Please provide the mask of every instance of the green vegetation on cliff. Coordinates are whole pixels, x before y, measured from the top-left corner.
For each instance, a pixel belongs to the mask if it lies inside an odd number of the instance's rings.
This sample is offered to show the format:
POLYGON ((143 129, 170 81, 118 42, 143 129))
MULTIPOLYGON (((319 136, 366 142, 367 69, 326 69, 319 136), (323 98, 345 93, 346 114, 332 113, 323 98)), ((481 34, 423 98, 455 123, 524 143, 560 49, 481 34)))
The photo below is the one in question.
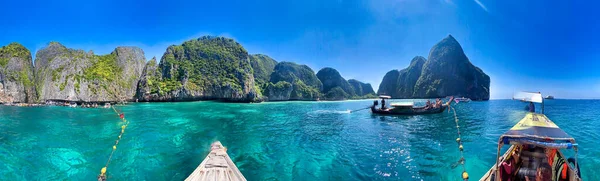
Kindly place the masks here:
POLYGON ((428 59, 423 65, 421 76, 416 82, 413 96, 422 97, 429 97, 462 96, 470 98, 474 100, 488 100, 490 94, 489 90, 490 82, 490 77, 477 67, 473 65, 464 53, 462 48, 456 39, 450 35, 431 48, 428 59))
POLYGON ((137 96, 146 101, 190 100, 213 99, 217 99, 229 101, 255 101, 261 93, 257 93, 252 73, 252 69, 247 51, 238 43, 232 39, 221 37, 203 36, 203 37, 187 41, 180 45, 173 45, 168 47, 161 60, 157 67, 154 62, 147 64, 139 85, 142 88, 137 90, 137 96))
POLYGON ((82 50, 71 49, 64 46, 57 42, 51 42, 45 47, 41 49, 36 53, 35 68, 35 86, 37 89, 40 101, 57 99, 61 100, 84 101, 119 101, 132 100, 135 93, 136 86, 135 85, 138 81, 145 62, 144 52, 139 48, 135 47, 117 47, 110 54, 102 55, 95 55, 92 51, 86 52, 82 50))
POLYGON ((348 82, 353 88, 355 93, 356 93, 356 96, 350 97, 353 99, 360 99, 375 98, 377 97, 371 85, 371 84, 362 82, 354 79, 349 79, 348 82))
POLYGON ((323 93, 325 93, 325 98, 330 99, 338 100, 342 99, 349 98, 356 96, 355 92, 352 86, 342 77, 338 71, 329 67, 327 67, 320 70, 316 75, 323 84, 323 93), (340 90, 337 89, 333 91, 329 91, 335 88, 340 88, 340 90))
POLYGON ((83 70, 84 76, 87 80, 99 80, 112 82, 116 80, 117 75, 121 74, 122 70, 117 64, 116 55, 113 53, 105 55, 95 55, 91 66, 83 70))
POLYGON ((20 82, 26 87, 34 86, 33 85, 33 83, 31 77, 29 77, 29 75, 31 71, 31 69, 27 67, 28 68, 23 68, 23 70, 19 71, 18 78, 19 82, 20 82))
POLYGON ((422 68, 427 59, 421 56, 415 56, 411 61, 410 65, 406 68, 399 71, 397 70, 393 70, 389 72, 385 75, 381 84, 378 90, 378 94, 383 95, 388 95, 394 98, 412 98, 414 93, 414 88, 418 79, 421 76, 422 68))
POLYGON ((266 55, 260 54, 255 54, 249 56, 251 66, 253 69, 253 73, 255 80, 255 81, 263 83, 269 81, 271 73, 274 71, 275 66, 277 63, 277 61, 266 55))
POLYGON ((329 90, 325 95, 326 98, 332 100, 343 100, 349 97, 350 97, 350 95, 344 91, 341 87, 337 86, 329 90))
POLYGON ((450 35, 432 47, 427 60, 423 57, 417 56, 413 59, 408 67, 402 70, 392 70, 385 75, 378 90, 378 94, 384 94, 389 95, 393 98, 432 98, 450 96, 460 96, 468 97, 474 100, 489 100, 489 93, 490 78, 480 69, 472 64, 464 53, 462 48, 458 42, 450 35))
POLYGON ((274 84, 272 83, 270 83, 270 86, 276 89, 284 89, 289 88, 293 85, 292 84, 284 81, 280 81, 274 84))
MULTIPOLYGON (((286 82, 292 85, 293 89, 289 98, 293 100, 314 100, 320 97, 320 91, 322 88, 322 84, 315 74, 313 70, 309 67, 305 65, 299 65, 295 63, 289 62, 279 62, 275 67, 273 72, 270 77, 270 82, 273 83, 286 82)), ((268 97, 272 97, 274 95, 281 95, 276 92, 270 91, 268 97)))
POLYGON ((8 45, 4 46, 0 48, 0 55, 2 55, 0 58, 0 67, 5 69, 11 57, 16 57, 24 59, 24 60, 31 59, 31 55, 28 49, 21 45, 21 44, 13 42, 8 45))
POLYGON ((0 90, 5 90, 0 93, 0 102, 34 102, 36 97, 36 92, 32 82, 33 74, 33 68, 30 51, 19 43, 11 43, 7 45, 0 47, 0 77, 6 78, 0 82, 0 90), (10 94, 4 94, 7 92, 13 92, 10 94))
POLYGON ((262 94, 267 95, 267 94, 268 93, 264 92, 267 88, 269 82, 270 76, 273 71, 275 66, 278 62, 266 55, 259 54, 249 55, 250 64, 253 70, 254 79, 255 81, 255 85, 262 91, 257 91, 260 93, 264 93, 262 94))
POLYGON ((294 88, 292 92, 290 97, 293 99, 315 99, 319 97, 320 97, 320 92, 314 87, 307 85, 301 80, 297 79, 298 80, 295 80, 293 84, 292 84, 294 88))
POLYGON ((187 41, 180 45, 174 45, 169 47, 163 57, 160 64, 162 71, 168 73, 164 76, 163 82, 159 85, 163 85, 168 91, 177 88, 178 84, 172 81, 180 82, 185 79, 193 85, 188 87, 198 90, 203 87, 220 86, 233 86, 237 91, 242 92, 241 83, 249 78, 246 74, 251 68, 247 59, 248 57, 247 51, 238 43, 231 39, 220 37, 215 37, 205 36, 198 39, 187 41))

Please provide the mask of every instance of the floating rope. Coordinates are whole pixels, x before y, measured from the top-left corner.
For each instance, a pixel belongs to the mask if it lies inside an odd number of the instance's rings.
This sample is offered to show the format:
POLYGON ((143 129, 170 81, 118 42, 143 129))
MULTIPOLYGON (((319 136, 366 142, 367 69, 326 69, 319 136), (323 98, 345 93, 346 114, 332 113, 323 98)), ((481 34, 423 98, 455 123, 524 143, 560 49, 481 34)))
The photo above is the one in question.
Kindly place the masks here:
POLYGON ((460 127, 458 123, 459 120, 458 119, 455 108, 451 107, 449 103, 449 108, 452 109, 452 110, 454 114, 454 118, 456 125, 457 133, 457 137, 456 142, 458 143, 459 147, 460 154, 461 158, 459 159, 459 163, 460 163, 463 169, 462 175, 462 179, 465 181, 468 181, 469 177, 465 167, 465 163, 464 152, 463 154, 464 148, 462 142, 461 136, 460 127))
POLYGON ((123 124, 121 127, 121 130, 118 137, 117 138, 114 145, 113 145, 111 153, 104 167, 101 169, 100 174, 98 177, 98 181, 104 181, 106 180, 106 176, 107 168, 111 160, 113 155, 116 150, 118 144, 121 139, 123 134, 129 123, 130 122, 125 119, 124 113, 121 112, 116 110, 115 107, 116 106, 111 106, 111 107, 113 110, 119 117, 122 120, 123 124))

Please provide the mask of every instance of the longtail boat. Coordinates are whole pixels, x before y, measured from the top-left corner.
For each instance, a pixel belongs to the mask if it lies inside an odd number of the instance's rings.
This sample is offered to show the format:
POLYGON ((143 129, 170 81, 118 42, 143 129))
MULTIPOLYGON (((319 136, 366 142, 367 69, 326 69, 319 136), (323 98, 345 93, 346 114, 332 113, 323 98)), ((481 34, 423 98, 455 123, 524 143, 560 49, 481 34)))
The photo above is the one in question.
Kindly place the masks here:
POLYGON ((458 103, 459 102, 469 102, 472 100, 470 98, 460 97, 458 98, 453 99, 458 103))
POLYGON ((226 152, 228 150, 218 141, 211 144, 211 151, 198 167, 184 180, 187 181, 246 181, 245 177, 241 173, 226 152))
MULTIPOLYGON (((424 106, 418 107, 414 106, 414 102, 390 103, 391 108, 377 108, 377 105, 374 101, 374 105, 371 108, 372 113, 376 114, 389 115, 416 115, 433 114, 440 113, 447 109, 452 100, 452 97, 448 102, 441 105, 437 107, 428 106, 424 106)), ((382 96, 380 98, 384 99, 386 98, 382 96)))
MULTIPOLYGON (((484 176, 479 181, 524 180, 526 176, 530 181, 541 180, 564 181, 581 181, 577 158, 578 144, 576 144, 575 139, 562 130, 543 113, 543 105, 542 108, 542 114, 531 112, 527 113, 525 117, 509 130, 499 137, 498 144, 496 162, 484 176), (575 157, 567 159, 561 150, 572 149, 575 151, 575 157), (500 157, 500 152, 503 145, 510 145, 509 149, 500 157)), ((533 95, 533 98, 523 99, 517 99, 529 102, 544 103, 540 93, 527 93, 533 95)))

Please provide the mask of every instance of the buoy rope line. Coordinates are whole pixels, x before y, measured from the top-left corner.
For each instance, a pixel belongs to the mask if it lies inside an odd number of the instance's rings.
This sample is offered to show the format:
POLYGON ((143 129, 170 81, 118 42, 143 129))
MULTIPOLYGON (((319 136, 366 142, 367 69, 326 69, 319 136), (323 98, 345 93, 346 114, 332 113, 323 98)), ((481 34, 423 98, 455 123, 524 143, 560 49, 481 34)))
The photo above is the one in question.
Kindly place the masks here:
POLYGON ((107 161, 104 167, 101 169, 100 174, 98 177, 98 181, 104 181, 106 180, 106 176, 107 168, 111 160, 113 155, 116 150, 118 144, 121 139, 123 134, 129 123, 130 122, 125 119, 124 113, 121 112, 116 110, 114 105, 110 107, 113 109, 113 110, 119 117, 122 120, 123 124, 121 127, 121 130, 118 137, 117 138, 114 145, 113 145, 111 153, 107 160, 107 161))
POLYGON ((460 156, 459 162, 461 165, 463 169, 462 175, 462 179, 465 181, 468 181, 469 177, 465 167, 465 160, 463 151, 464 151, 463 143, 461 137, 460 127, 458 123, 459 120, 458 119, 455 108, 449 105, 449 108, 452 109, 454 115, 454 119, 456 124, 457 133, 457 137, 456 142, 457 142, 459 146, 460 156))

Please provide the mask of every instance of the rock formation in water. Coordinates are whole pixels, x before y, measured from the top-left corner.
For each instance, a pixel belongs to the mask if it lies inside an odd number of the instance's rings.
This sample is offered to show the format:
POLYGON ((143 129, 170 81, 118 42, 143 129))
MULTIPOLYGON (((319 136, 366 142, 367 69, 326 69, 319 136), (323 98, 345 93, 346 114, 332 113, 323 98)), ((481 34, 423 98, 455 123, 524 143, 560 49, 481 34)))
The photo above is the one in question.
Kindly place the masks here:
POLYGON ((342 77, 338 71, 332 68, 327 67, 318 71, 316 75, 323 84, 323 89, 324 98, 331 100, 338 100, 342 99, 349 98, 356 95, 354 90, 352 86, 342 77), (341 88, 339 89, 332 90, 337 87, 341 88))
POLYGON ((33 83, 33 65, 30 51, 20 44, 16 43, 12 43, 0 48, 0 103, 19 103, 34 102, 37 97, 33 83))
POLYGON ((323 85, 311 68, 305 65, 300 65, 290 62, 281 62, 275 65, 274 71, 270 77, 270 82, 267 88, 267 96, 269 101, 301 100, 316 100, 320 98, 320 92, 322 89, 323 85))
POLYGON ((56 42, 51 42, 48 46, 40 50, 36 53, 35 66, 35 84, 39 101, 52 100, 89 101, 98 102, 111 101, 128 101, 133 100, 136 90, 136 85, 143 70, 145 62, 144 52, 140 48, 134 47, 118 47, 112 53, 105 55, 95 55, 91 51, 86 53, 82 50, 69 49, 62 45, 56 42))
POLYGON ((479 68, 471 64, 471 63, 464 53, 459 43, 450 35, 431 48, 428 60, 418 56, 413 59, 409 67, 400 71, 396 70, 392 70, 385 75, 377 93, 389 95, 394 98, 432 98, 450 96, 462 96, 470 98, 474 100, 489 100, 489 94, 490 78, 479 68))
POLYGON ((256 86, 262 90, 258 92, 262 94, 262 95, 266 95, 268 93, 264 90, 266 90, 269 82, 271 73, 273 72, 274 68, 277 63, 277 61, 266 55, 260 54, 249 55, 250 60, 250 64, 253 70, 253 71, 254 78, 256 86))
POLYGON ((160 87, 160 85, 158 85, 160 82, 159 78, 162 76, 162 72, 158 68, 158 64, 155 56, 146 63, 143 71, 139 81, 137 84, 136 96, 135 97, 139 100, 143 101, 154 100, 159 100, 159 94, 157 94, 156 89, 160 87), (152 94, 152 88, 155 88, 155 94, 152 94), (143 96, 146 95, 146 97, 143 96))
POLYGON ((415 86, 413 96, 418 97, 425 97, 429 98, 451 96, 462 96, 470 98, 474 100, 489 100, 490 90, 489 92, 490 81, 490 77, 484 73, 481 69, 472 64, 464 53, 462 48, 458 42, 450 35, 431 48, 428 59, 423 66, 422 73, 415 86))
POLYGON ((348 82, 353 88, 356 95, 360 97, 362 96, 375 97, 375 93, 370 83, 364 83, 354 79, 349 79, 348 82))
POLYGON ((398 98, 397 97, 396 93, 399 87, 398 86, 398 79, 400 72, 399 70, 395 69, 386 73, 383 78, 382 81, 379 86, 377 94, 382 95, 388 95, 394 98, 398 98))
POLYGON ((141 79, 139 86, 150 90, 138 91, 139 99, 145 101, 182 101, 205 100, 216 100, 238 102, 249 102, 258 101, 260 96, 255 85, 254 79, 248 53, 240 44, 229 38, 205 36, 200 38, 184 42, 182 45, 173 45, 168 47, 156 69, 159 73, 151 72, 152 65, 148 64, 146 69, 146 73, 141 79))
POLYGON ((417 56, 412 59, 410 64, 407 68, 400 70, 393 70, 387 73, 384 77, 379 87, 378 92, 379 95, 388 95, 394 98, 413 98, 414 87, 417 81, 421 75, 422 68, 425 61, 425 57, 417 56))

